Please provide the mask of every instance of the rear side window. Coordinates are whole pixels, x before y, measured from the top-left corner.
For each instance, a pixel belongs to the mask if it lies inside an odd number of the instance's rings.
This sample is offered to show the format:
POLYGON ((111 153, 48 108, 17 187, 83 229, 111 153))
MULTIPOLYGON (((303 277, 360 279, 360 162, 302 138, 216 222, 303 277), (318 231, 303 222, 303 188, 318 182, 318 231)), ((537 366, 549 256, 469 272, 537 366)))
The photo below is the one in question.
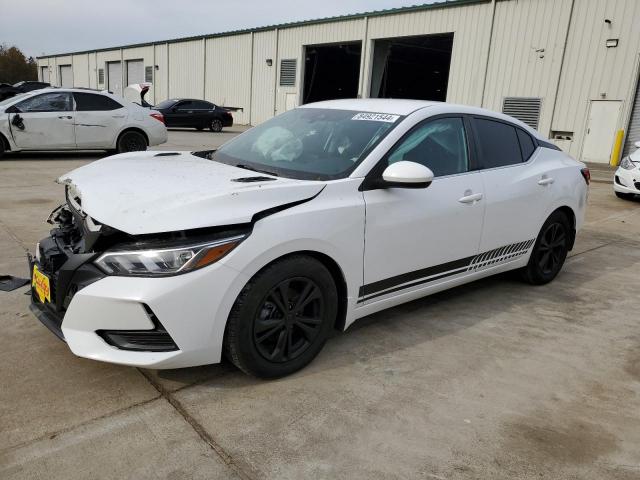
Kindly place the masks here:
POLYGON ((194 107, 194 102, 192 101, 184 101, 182 102, 181 102, 176 106, 177 110, 181 111, 188 110, 192 110, 196 107, 194 107))
POLYGON ((76 111, 108 111, 122 108, 122 105, 110 98, 103 95, 92 94, 88 93, 73 93, 76 103, 76 111))
POLYGON ((535 151, 536 147, 530 135, 520 129, 517 129, 517 133, 520 144, 522 155, 523 161, 528 161, 531 156, 535 151))
POLYGON ((211 103, 204 101, 195 101, 194 100, 192 109, 205 110, 209 110, 213 108, 213 106, 211 103))
POLYGON ((483 168, 487 169, 517 164, 522 162, 522 156, 516 128, 507 124, 495 121, 485 119, 475 118, 474 120, 480 149, 483 168))
POLYGON ((35 96, 17 104, 16 107, 22 112, 46 112, 71 111, 72 107, 71 94, 64 92, 55 92, 35 96))

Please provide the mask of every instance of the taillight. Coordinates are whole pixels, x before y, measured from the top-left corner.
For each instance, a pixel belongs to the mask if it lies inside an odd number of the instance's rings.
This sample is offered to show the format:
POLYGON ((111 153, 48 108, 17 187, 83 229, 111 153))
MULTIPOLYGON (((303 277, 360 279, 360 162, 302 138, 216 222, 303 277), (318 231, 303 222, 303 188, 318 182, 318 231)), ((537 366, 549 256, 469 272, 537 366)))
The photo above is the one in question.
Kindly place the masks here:
POLYGON ((154 118, 164 124, 165 124, 165 122, 164 117, 162 113, 151 113, 150 116, 154 118))
POLYGON ((588 170, 586 167, 581 169, 581 173, 587 185, 589 185, 591 177, 589 168, 588 170))

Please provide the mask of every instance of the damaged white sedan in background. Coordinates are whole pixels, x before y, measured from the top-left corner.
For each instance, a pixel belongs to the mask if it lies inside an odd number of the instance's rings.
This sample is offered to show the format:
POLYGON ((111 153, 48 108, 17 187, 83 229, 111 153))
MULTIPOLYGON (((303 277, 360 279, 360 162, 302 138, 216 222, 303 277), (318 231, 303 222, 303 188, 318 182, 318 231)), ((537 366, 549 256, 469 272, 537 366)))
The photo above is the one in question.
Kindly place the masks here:
POLYGON ((167 133, 162 114, 127 101, 106 91, 74 89, 49 88, 36 90, 18 95, 0 102, 0 159, 5 152, 56 150, 107 150, 116 152, 143 151, 149 146, 157 145, 167 142, 167 133))
POLYGON ((343 330, 362 316, 505 270, 520 269, 525 280, 533 284, 547 283, 557 276, 584 218, 590 172, 524 124, 512 118, 477 108, 408 100, 340 100, 307 105, 285 113, 242 134, 215 151, 128 153, 97 161, 66 174, 59 181, 66 184, 66 202, 49 217, 56 226, 39 244, 31 260, 33 308, 42 322, 66 342, 76 355, 103 361, 152 368, 175 368, 220 362, 223 353, 243 371, 261 377, 280 377, 304 367, 318 354, 333 329, 343 330))

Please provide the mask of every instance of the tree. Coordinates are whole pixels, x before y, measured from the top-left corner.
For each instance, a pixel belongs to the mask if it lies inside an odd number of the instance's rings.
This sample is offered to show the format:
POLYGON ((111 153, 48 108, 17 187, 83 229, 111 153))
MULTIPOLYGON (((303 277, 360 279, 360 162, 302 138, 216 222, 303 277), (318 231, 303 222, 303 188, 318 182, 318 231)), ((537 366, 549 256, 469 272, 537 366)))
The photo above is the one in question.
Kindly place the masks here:
POLYGON ((21 50, 14 46, 9 47, 5 44, 0 44, 0 83, 7 83, 12 84, 24 80, 37 80, 37 61, 32 57, 25 57, 21 50))

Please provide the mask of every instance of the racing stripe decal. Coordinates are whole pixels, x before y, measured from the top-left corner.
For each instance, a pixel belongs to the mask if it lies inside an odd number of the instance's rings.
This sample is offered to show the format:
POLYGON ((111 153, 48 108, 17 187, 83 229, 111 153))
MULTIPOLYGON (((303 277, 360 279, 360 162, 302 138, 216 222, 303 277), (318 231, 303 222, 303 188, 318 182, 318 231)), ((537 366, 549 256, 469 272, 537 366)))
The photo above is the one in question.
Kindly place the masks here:
POLYGON ((358 303, 420 285, 461 273, 467 273, 476 272, 499 264, 508 262, 527 253, 534 244, 535 238, 527 241, 512 244, 501 247, 473 256, 410 272, 374 282, 360 287, 358 303))

